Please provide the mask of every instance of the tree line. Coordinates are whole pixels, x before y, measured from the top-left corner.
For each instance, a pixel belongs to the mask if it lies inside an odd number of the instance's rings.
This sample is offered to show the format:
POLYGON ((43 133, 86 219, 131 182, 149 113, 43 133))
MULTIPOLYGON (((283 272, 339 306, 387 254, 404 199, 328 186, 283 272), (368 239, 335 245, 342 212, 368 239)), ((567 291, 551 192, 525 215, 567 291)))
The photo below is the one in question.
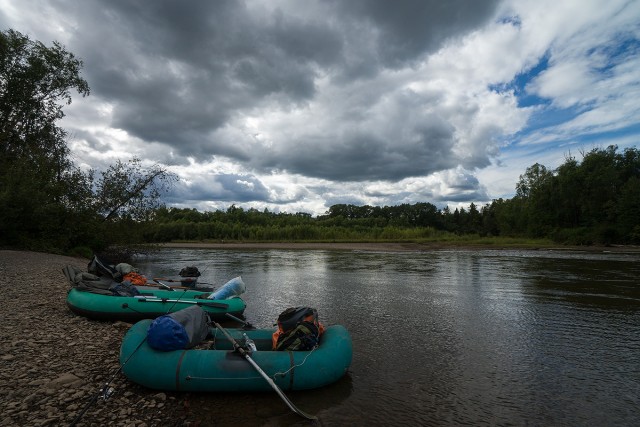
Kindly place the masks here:
POLYGON ((494 201, 490 206, 489 214, 493 215, 498 231, 502 234, 521 234, 537 237, 549 237, 556 241, 573 244, 609 244, 613 243, 640 244, 640 151, 636 148, 627 148, 620 153, 617 146, 613 145, 606 148, 595 148, 584 154, 581 162, 570 155, 555 171, 537 163, 527 169, 516 185, 516 195, 512 199, 494 201))
POLYGON ((148 242, 165 242, 175 240, 222 240, 283 241, 308 240, 410 240, 431 239, 448 233, 463 235, 547 238, 559 243, 577 245, 608 244, 640 244, 640 150, 630 147, 620 153, 617 146, 610 146, 605 149, 595 148, 584 154, 581 162, 574 157, 567 157, 562 165, 553 170, 537 163, 528 168, 516 184, 516 195, 510 199, 497 199, 481 207, 471 204, 469 208, 441 209, 428 202, 381 207, 365 205, 337 204, 330 207, 325 214, 314 217, 308 214, 273 213, 267 210, 245 209, 233 205, 225 211, 201 212, 194 209, 159 208, 143 234, 148 242))
POLYGON ((135 157, 126 161, 117 160, 104 171, 82 170, 73 163, 68 144, 68 133, 56 124, 64 115, 62 106, 70 104, 73 89, 84 97, 90 94, 89 84, 80 76, 82 62, 56 42, 50 48, 11 29, 0 34, 0 246, 69 253, 76 248, 98 251, 109 246, 180 240, 247 241, 416 241, 463 235, 547 238, 565 244, 640 244, 640 153, 635 147, 619 151, 615 145, 582 153, 581 161, 569 155, 562 165, 553 170, 536 163, 521 174, 512 199, 497 199, 483 206, 472 204, 467 208, 441 209, 428 202, 383 207, 336 204, 317 217, 304 213, 281 213, 231 206, 224 210, 201 212, 194 209, 168 208, 162 203, 162 195, 178 178, 157 164, 147 165, 135 157))

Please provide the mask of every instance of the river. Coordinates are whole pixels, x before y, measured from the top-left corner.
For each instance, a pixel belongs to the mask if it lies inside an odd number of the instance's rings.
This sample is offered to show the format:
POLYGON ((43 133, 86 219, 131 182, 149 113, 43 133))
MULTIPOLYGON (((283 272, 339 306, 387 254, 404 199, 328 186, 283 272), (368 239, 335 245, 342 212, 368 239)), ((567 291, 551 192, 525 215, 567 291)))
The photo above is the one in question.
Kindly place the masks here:
MULTIPOLYGON (((339 383, 317 390, 287 394, 299 408, 319 416, 322 426, 363 425, 475 426, 484 425, 569 426, 632 426, 640 424, 640 254, 537 250, 472 250, 394 251, 165 249, 136 261, 136 266, 149 277, 175 276, 182 267, 195 264, 202 273, 200 281, 220 285, 239 275, 246 284, 247 320, 259 327, 271 326, 286 307, 303 305, 317 308, 323 324, 344 324, 352 335, 354 350, 353 362, 347 375, 339 383)), ((273 394, 238 395, 225 410, 244 414, 240 425, 305 425, 273 394)), ((191 409, 202 414, 203 425, 216 425, 217 395, 194 396, 191 409)))

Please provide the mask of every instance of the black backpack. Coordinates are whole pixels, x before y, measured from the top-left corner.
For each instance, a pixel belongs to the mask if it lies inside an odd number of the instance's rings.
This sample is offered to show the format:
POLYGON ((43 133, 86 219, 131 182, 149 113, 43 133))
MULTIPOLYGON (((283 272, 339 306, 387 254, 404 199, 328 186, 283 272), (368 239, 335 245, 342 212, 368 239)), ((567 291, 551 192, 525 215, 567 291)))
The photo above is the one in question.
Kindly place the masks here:
POLYGON ((318 345, 319 341, 320 335, 324 329, 318 320, 318 314, 316 308, 304 307, 291 307, 282 312, 278 318, 278 331, 276 331, 277 338, 274 342, 274 350, 306 351, 311 350, 318 345))

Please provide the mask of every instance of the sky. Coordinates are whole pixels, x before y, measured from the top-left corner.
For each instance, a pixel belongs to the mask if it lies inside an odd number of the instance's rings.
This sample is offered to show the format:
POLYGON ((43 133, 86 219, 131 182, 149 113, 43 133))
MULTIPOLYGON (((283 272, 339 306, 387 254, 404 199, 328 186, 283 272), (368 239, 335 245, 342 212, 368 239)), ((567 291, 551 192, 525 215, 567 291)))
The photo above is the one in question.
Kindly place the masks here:
POLYGON ((70 134, 68 143, 76 166, 101 171, 118 160, 141 159, 144 165, 160 164, 180 179, 163 198, 167 206, 205 211, 225 210, 232 205, 275 212, 323 214, 334 204, 386 206, 427 202, 443 207, 483 206, 497 198, 512 198, 520 175, 537 162, 553 170, 571 156, 580 161, 584 153, 611 145, 637 148, 640 134, 640 0, 414 0, 222 0, 218 1, 136 0, 0 0, 0 31, 12 29, 50 46, 56 40, 83 62, 82 74, 92 90, 87 98, 75 93, 60 125, 70 134))

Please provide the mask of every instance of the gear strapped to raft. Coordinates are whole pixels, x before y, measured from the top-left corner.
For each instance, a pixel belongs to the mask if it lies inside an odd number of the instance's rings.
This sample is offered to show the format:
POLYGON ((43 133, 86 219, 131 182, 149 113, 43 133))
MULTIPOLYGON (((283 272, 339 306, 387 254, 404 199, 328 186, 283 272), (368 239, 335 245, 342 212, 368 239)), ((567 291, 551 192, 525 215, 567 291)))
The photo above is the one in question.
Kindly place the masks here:
POLYGON ((210 319, 206 312, 199 306, 193 305, 194 306, 169 314, 158 317, 150 325, 147 332, 147 343, 153 348, 160 351, 168 351, 191 348, 202 342, 209 334, 209 327, 210 319))
POLYGON ((324 326, 319 322, 317 310, 312 307, 289 307, 281 313, 278 318, 278 329, 274 333, 272 339, 272 344, 273 350, 281 350, 300 351, 311 350, 317 346, 321 335, 324 331, 324 326))

